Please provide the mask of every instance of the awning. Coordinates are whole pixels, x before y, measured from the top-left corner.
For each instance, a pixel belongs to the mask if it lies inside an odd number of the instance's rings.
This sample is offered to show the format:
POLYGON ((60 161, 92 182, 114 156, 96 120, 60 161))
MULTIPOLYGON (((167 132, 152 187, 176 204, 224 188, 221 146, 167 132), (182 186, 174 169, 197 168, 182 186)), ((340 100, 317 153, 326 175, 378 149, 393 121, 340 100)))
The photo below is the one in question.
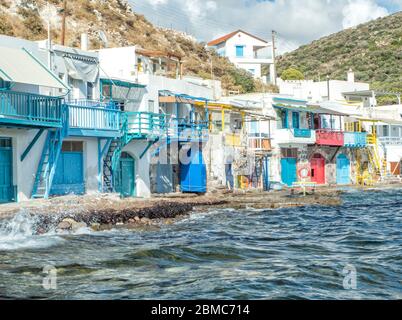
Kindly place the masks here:
POLYGON ((17 83, 41 86, 68 90, 68 87, 55 75, 36 58, 29 52, 25 49, 20 49, 4 47, 0 47, 0 77, 5 81, 17 83))
POLYGON ((117 101, 124 101, 134 103, 138 105, 140 104, 146 92, 146 86, 133 82, 127 80, 117 79, 110 78, 110 79, 100 79, 101 87, 101 91, 103 96, 117 101))
POLYGON ((159 102, 164 103, 181 103, 192 104, 196 104, 200 102, 204 105, 209 101, 208 99, 201 97, 197 97, 186 94, 182 94, 174 93, 168 90, 160 90, 159 93, 159 102))
POLYGON ((98 64, 96 60, 86 59, 79 58, 73 55, 69 54, 65 54, 63 57, 66 68, 70 77, 74 79, 81 80, 87 82, 93 83, 97 80, 99 73, 99 69, 98 64))

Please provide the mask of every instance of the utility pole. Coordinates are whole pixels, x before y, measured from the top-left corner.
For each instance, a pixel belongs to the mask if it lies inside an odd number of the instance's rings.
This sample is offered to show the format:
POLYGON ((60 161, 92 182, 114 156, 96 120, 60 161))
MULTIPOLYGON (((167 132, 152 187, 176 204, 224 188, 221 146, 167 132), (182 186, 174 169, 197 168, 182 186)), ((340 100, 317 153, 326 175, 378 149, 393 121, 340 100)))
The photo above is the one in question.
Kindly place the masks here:
POLYGON ((67 8, 67 0, 63 0, 62 18, 61 41, 61 45, 65 45, 66 26, 66 22, 67 8))
POLYGON ((274 82, 274 85, 277 85, 277 81, 276 66, 276 31, 272 30, 272 52, 273 64, 270 71, 271 75, 271 80, 275 81, 274 82))
POLYGON ((50 6, 48 1, 47 3, 47 20, 48 18, 47 25, 47 34, 48 38, 47 42, 48 58, 48 67, 51 71, 52 69, 52 63, 51 58, 52 60, 52 53, 51 55, 52 49, 52 43, 51 34, 50 11, 50 6))

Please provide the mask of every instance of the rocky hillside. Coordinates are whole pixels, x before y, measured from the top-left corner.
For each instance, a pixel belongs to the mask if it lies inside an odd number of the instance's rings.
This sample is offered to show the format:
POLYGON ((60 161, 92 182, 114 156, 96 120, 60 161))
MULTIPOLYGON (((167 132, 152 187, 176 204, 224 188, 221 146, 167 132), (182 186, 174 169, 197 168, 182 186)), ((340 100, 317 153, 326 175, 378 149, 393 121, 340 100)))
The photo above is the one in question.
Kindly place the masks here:
MULTIPOLYGON (((357 80, 370 82, 373 88, 377 89, 402 92, 402 11, 390 16, 378 19, 315 41, 281 57, 278 63, 278 74, 290 67, 295 67, 303 72, 306 78, 313 79, 324 79, 328 74, 333 79, 345 80, 347 71, 350 67, 355 71, 357 80)), ((384 103, 396 102, 394 97, 385 97, 384 103)))
MULTIPOLYGON (((210 52, 205 49, 205 44, 199 43, 187 35, 170 30, 156 28, 141 15, 135 13, 135 9, 130 6, 126 0, 68 0, 67 14, 66 45, 78 47, 81 33, 86 32, 90 35, 91 48, 100 48, 100 43, 98 33, 100 29, 106 33, 109 43, 109 47, 117 46, 138 45, 146 49, 169 51, 183 56, 185 74, 200 76, 204 78, 211 78, 211 56, 213 61, 214 70, 214 77, 221 80, 225 89, 246 92, 261 90, 262 84, 253 80, 250 74, 238 69, 226 59, 217 56, 214 52, 210 52)), ((34 40, 42 39, 47 37, 47 22, 50 18, 53 41, 59 42, 61 25, 62 0, 0 0, 0 34, 4 34, 34 40)))

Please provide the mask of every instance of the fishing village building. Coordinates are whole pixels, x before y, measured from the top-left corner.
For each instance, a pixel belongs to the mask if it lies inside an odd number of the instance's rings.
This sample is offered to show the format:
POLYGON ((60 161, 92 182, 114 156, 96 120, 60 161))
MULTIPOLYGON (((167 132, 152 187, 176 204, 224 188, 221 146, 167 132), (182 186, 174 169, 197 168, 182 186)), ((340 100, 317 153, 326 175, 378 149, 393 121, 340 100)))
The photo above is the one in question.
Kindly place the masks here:
POLYGON ((251 73, 256 79, 261 79, 264 83, 268 82, 266 76, 264 76, 262 70, 263 66, 268 66, 270 70, 270 82, 275 84, 275 73, 272 42, 269 42, 242 30, 238 30, 208 42, 208 46, 214 48, 220 56, 226 57, 239 68, 243 69, 251 73))
MULTIPOLYGON (((399 179, 401 172, 402 146, 402 129, 401 106, 377 107, 375 98, 367 84, 355 82, 353 72, 349 72, 347 81, 278 81, 280 94, 258 93, 223 97, 220 82, 193 77, 183 76, 183 57, 169 52, 153 51, 135 46, 88 51, 86 36, 82 37, 81 49, 50 44, 46 41, 33 42, 10 37, 0 36, 0 172, 0 203, 71 194, 116 193, 124 197, 148 198, 155 194, 183 193, 204 193, 216 188, 269 190, 273 188, 296 188, 304 184, 312 186, 329 185, 370 185, 390 178, 399 179)), ((253 37, 240 31, 232 37, 253 37)), ((254 51, 268 44, 254 44, 254 51)))

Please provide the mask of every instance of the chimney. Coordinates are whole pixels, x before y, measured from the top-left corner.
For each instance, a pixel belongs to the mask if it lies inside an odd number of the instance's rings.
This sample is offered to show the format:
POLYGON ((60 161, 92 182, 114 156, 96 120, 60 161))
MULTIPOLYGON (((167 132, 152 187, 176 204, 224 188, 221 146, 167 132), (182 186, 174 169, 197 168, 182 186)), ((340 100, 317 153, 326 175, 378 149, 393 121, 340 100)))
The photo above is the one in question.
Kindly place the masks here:
POLYGON ((86 51, 88 51, 88 34, 86 33, 82 33, 81 36, 81 50, 86 51))
POLYGON ((355 75, 352 69, 353 68, 350 68, 347 74, 347 81, 351 83, 354 83, 355 81, 355 75))

